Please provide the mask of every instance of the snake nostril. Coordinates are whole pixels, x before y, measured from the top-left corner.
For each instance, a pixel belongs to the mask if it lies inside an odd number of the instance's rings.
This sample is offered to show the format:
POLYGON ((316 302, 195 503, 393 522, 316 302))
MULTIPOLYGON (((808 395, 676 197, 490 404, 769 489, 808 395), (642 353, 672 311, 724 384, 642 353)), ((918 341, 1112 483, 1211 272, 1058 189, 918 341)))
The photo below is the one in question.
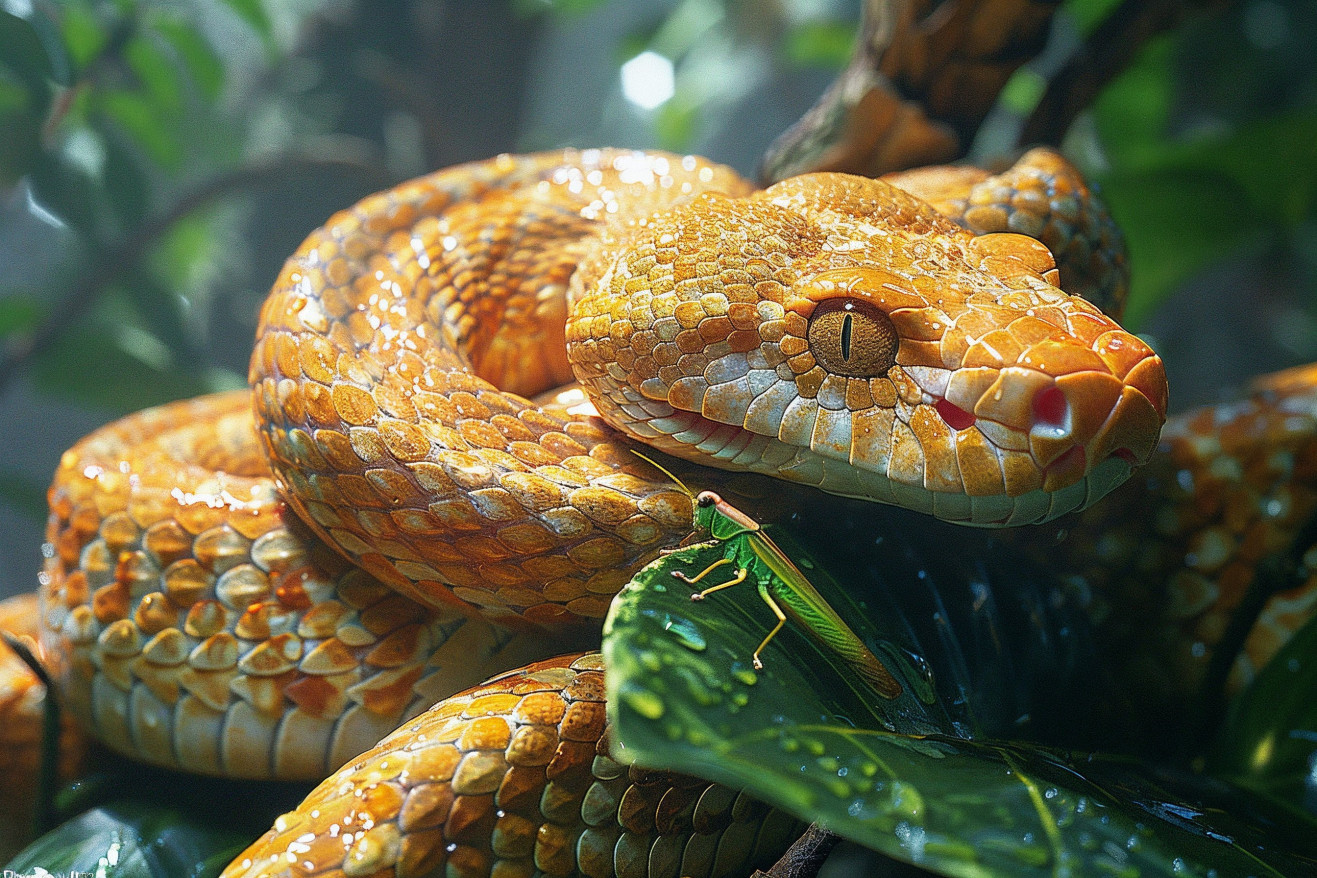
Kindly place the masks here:
POLYGON ((1059 430, 1066 430, 1069 426, 1071 414, 1069 402, 1064 393, 1059 387, 1053 385, 1042 390, 1034 396, 1032 405, 1035 422, 1040 425, 1059 430))

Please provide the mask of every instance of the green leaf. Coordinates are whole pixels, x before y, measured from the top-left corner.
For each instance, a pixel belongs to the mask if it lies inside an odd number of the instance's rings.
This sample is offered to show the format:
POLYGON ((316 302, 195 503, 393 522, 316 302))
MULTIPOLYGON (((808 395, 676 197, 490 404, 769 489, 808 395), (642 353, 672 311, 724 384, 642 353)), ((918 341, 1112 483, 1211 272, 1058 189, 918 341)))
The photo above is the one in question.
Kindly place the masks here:
POLYGON ((1126 325, 1137 327, 1168 295, 1209 264, 1234 250, 1257 233, 1257 219, 1246 191, 1234 180, 1218 172, 1173 166, 1159 169, 1113 173, 1103 179, 1103 194, 1118 224, 1126 234, 1130 249, 1132 288, 1125 316, 1126 325))
POLYGON ((688 148, 695 136, 701 116, 699 103, 679 92, 655 110, 654 127, 660 146, 671 151, 682 151, 688 148))
POLYGON ((0 64, 28 84, 44 86, 54 77, 54 68, 38 33, 30 22, 8 12, 0 10, 0 64))
MULTIPOLYGON (((642 570, 615 601, 604 629, 609 706, 624 758, 649 766, 676 768, 751 791, 765 800, 883 853, 949 875, 978 876, 1288 874, 1317 862, 1286 851, 1278 837, 1255 826, 1252 813, 1238 820, 1221 813, 1218 798, 1195 788, 1182 796, 1146 778, 1140 767, 1098 757, 1075 761, 1042 746, 971 741, 942 734, 903 734, 902 727, 945 726, 957 707, 908 696, 921 691, 916 664, 902 664, 899 639, 875 644, 908 691, 897 700, 862 699, 855 683, 810 639, 782 634, 763 651, 764 670, 755 672, 747 659, 773 618, 752 590, 728 589, 693 606, 690 587, 672 577, 673 570, 702 569, 722 555, 719 546, 703 544, 668 555, 642 570)), ((774 537, 840 612, 846 595, 790 542, 774 537)), ((899 620, 883 620, 899 631, 899 620)))
POLYGON ((45 874, 39 868, 58 875, 80 874, 91 875, 102 874, 116 878, 167 878, 184 875, 200 878, 219 875, 223 868, 251 841, 234 833, 210 830, 201 822, 188 820, 164 807, 131 802, 123 805, 93 809, 77 817, 31 844, 6 865, 8 870, 17 875, 45 874))
POLYGON ((104 140, 104 163, 102 177, 111 208, 122 223, 129 228, 139 225, 147 215, 150 202, 150 182, 136 153, 124 146, 119 137, 107 136, 104 140))
POLYGON ((294 806, 307 791, 305 785, 246 782, 188 776, 143 766, 122 763, 110 758, 110 770, 72 787, 61 803, 90 808, 30 844, 5 866, 7 875, 95 875, 110 878, 213 878, 280 814, 294 806), (126 788, 135 791, 128 796, 121 794, 126 788))
POLYGON ((273 51, 274 47, 272 22, 266 10, 263 0, 224 0, 225 4, 253 29, 261 39, 267 50, 273 51))
POLYGON ((41 301, 30 296, 16 294, 6 290, 6 294, 0 300, 0 337, 8 336, 17 333, 27 333, 35 327, 45 310, 41 301))
POLYGON ((129 40, 123 51, 127 63, 144 87, 151 100, 165 113, 174 113, 180 110, 183 104, 183 94, 175 63, 153 40, 141 33, 139 33, 129 40))
POLYGON ((223 60, 201 33, 184 19, 162 18, 154 25, 162 36, 167 39, 182 61, 203 97, 210 102, 216 100, 221 92, 225 76, 223 60))
POLYGON ((1227 719, 1218 736, 1210 766, 1217 773, 1249 789, 1310 814, 1317 814, 1317 778, 1312 770, 1317 763, 1317 703, 1311 695, 1317 691, 1317 621, 1311 621, 1298 631, 1231 705, 1227 719))
POLYGON ((1187 145, 1182 162, 1193 167, 1214 170, 1229 177, 1232 182, 1241 187, 1260 221, 1273 226, 1294 227, 1313 217, 1317 209, 1317 112, 1307 110, 1265 119, 1239 127, 1228 136, 1205 138, 1187 145))
POLYGON ((67 49, 72 66, 77 70, 81 70, 99 55, 109 40, 109 31, 91 10, 82 4, 66 3, 61 18, 61 27, 64 44, 67 49))
POLYGON ((29 172, 41 149, 41 129, 53 96, 51 81, 54 75, 53 66, 41 39, 32 23, 11 13, 0 10, 0 190, 7 189, 29 172))
POLYGON ((35 199, 47 210, 86 236, 94 238, 97 225, 97 208, 101 203, 103 194, 95 179, 80 168, 62 160, 58 154, 42 153, 35 158, 29 173, 35 199))
POLYGON ((42 116, 33 108, 38 101, 27 87, 9 80, 7 74, 0 70, 0 191, 10 187, 30 171, 41 149, 41 138, 42 116))
POLYGON ((849 60, 856 37, 856 29, 854 24, 844 22, 810 21, 793 28, 787 34, 784 49, 788 62, 793 65, 819 67, 836 70, 842 68, 849 60))
POLYGON ((608 0, 514 0, 513 7, 515 13, 522 16, 529 16, 547 13, 553 13, 565 15, 579 15, 590 11, 604 4, 608 0))
POLYGON ((118 326, 110 330, 73 329, 35 359, 33 372, 36 385, 42 392, 112 412, 124 414, 169 400, 198 395, 209 390, 204 377, 174 366, 168 349, 152 336, 140 329, 118 326))
POLYGON ((1175 100, 1175 87, 1172 61, 1175 42, 1164 35, 1145 44, 1134 63, 1099 95, 1093 106, 1093 113, 1104 148, 1110 156, 1112 164, 1118 167, 1134 167, 1162 157, 1166 148, 1168 119, 1175 100))
POLYGON ((120 126, 122 130, 134 139, 152 159, 164 168, 175 169, 181 164, 184 153, 179 131, 175 128, 176 116, 143 95, 135 92, 120 90, 104 92, 100 97, 100 105, 106 115, 120 126))
POLYGON ((1077 27, 1081 33, 1088 34, 1110 15, 1119 5, 1120 0, 1067 0, 1063 7, 1065 11, 1074 18, 1077 27))

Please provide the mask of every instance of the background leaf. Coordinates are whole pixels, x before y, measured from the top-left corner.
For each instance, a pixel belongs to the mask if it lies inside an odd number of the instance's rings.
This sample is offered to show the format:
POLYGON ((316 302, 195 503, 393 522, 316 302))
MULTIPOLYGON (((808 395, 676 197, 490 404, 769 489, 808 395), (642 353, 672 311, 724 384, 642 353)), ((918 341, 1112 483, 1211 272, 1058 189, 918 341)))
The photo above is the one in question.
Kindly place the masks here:
POLYGON ((1232 704, 1227 719, 1219 735, 1209 765, 1212 771, 1256 792, 1310 814, 1317 814, 1317 703, 1312 696, 1317 690, 1317 623, 1310 622, 1302 628, 1232 704))

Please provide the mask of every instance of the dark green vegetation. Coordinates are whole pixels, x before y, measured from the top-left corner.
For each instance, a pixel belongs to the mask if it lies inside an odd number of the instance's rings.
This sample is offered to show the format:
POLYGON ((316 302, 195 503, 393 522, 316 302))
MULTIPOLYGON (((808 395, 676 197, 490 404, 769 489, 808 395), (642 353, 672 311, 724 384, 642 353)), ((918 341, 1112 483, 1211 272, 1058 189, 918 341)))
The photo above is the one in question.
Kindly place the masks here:
MULTIPOLYGON (((502 151, 613 143, 701 151, 751 172, 768 141, 812 101, 850 51, 855 4, 766 4, 757 0, 681 0, 665 6, 586 0, 336 3, 253 0, 68 0, 0 5, 0 400, 5 454, 0 466, 6 560, 0 567, 0 595, 33 587, 46 484, 59 452, 96 423, 151 403, 242 384, 257 305, 283 257, 325 216, 368 192, 432 168, 502 151), (674 61, 674 95, 653 111, 635 111, 618 96, 617 67, 646 49, 674 61), (556 106, 549 46, 571 59, 571 82, 588 108, 556 106)), ((732 589, 691 605, 684 589, 629 591, 618 611, 653 648, 632 661, 645 675, 620 700, 638 752, 671 752, 816 812, 840 804, 835 826, 877 848, 955 874, 1060 873, 1080 863, 1102 874, 1153 874, 1214 863, 1225 873, 1306 874, 1312 853, 1288 827, 1311 819, 1315 631, 1310 625, 1233 706, 1198 775, 1070 754, 1100 747, 1107 728, 1068 693, 1102 693, 1081 609, 975 535, 955 534, 967 563, 890 561, 857 575, 848 560, 821 562, 850 588, 862 580, 867 622, 836 604, 903 683, 902 696, 864 707, 864 683, 789 625, 767 650, 762 674, 748 664, 772 617, 752 589, 732 589)), ((1317 4, 1309 0, 1250 0, 1220 5, 1150 43, 1068 134, 1066 148, 1100 183, 1130 241, 1135 278, 1129 316, 1135 329, 1151 331, 1169 364, 1174 404, 1207 399, 1253 372, 1317 358, 1317 4)), ((93 813, 12 868, 83 869, 122 841, 121 867, 218 862, 238 837, 183 843, 183 854, 133 855, 185 837, 191 819, 127 805, 93 813), (89 860, 38 859, 95 830, 89 860)), ((975 152, 991 155, 1040 94, 1045 66, 1018 75, 975 152)), ((1072 0, 1057 33, 1064 49, 1117 6, 1109 0, 1072 0)))

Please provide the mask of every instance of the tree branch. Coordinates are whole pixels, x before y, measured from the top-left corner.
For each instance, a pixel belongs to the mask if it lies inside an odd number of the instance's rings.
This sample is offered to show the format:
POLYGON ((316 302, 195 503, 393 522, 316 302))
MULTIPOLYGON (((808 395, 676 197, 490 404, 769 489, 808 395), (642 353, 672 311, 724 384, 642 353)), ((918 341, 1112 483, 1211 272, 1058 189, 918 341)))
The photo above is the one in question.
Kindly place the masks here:
POLYGON ((1044 94, 1023 127, 1018 142, 1022 146, 1041 144, 1058 145, 1076 117, 1094 101, 1103 87, 1129 66, 1145 43, 1159 34, 1177 26, 1193 14, 1228 5, 1232 0, 1125 0, 1091 33, 1068 63, 1052 77, 1044 94))
POLYGON ((35 356, 45 351, 88 312, 110 286, 136 269, 159 241, 174 225, 194 212, 226 197, 279 182, 294 174, 345 171, 378 181, 382 186, 388 182, 375 166, 359 159, 294 154, 279 156, 239 167, 214 177, 181 196, 161 215, 144 223, 117 244, 98 249, 89 256, 89 270, 76 276, 42 322, 23 338, 11 340, 0 362, 0 393, 4 392, 35 356))
POLYGON ((815 823, 810 825, 802 835, 782 856, 768 872, 756 871, 751 878, 814 878, 834 847, 841 841, 841 837, 815 823))

